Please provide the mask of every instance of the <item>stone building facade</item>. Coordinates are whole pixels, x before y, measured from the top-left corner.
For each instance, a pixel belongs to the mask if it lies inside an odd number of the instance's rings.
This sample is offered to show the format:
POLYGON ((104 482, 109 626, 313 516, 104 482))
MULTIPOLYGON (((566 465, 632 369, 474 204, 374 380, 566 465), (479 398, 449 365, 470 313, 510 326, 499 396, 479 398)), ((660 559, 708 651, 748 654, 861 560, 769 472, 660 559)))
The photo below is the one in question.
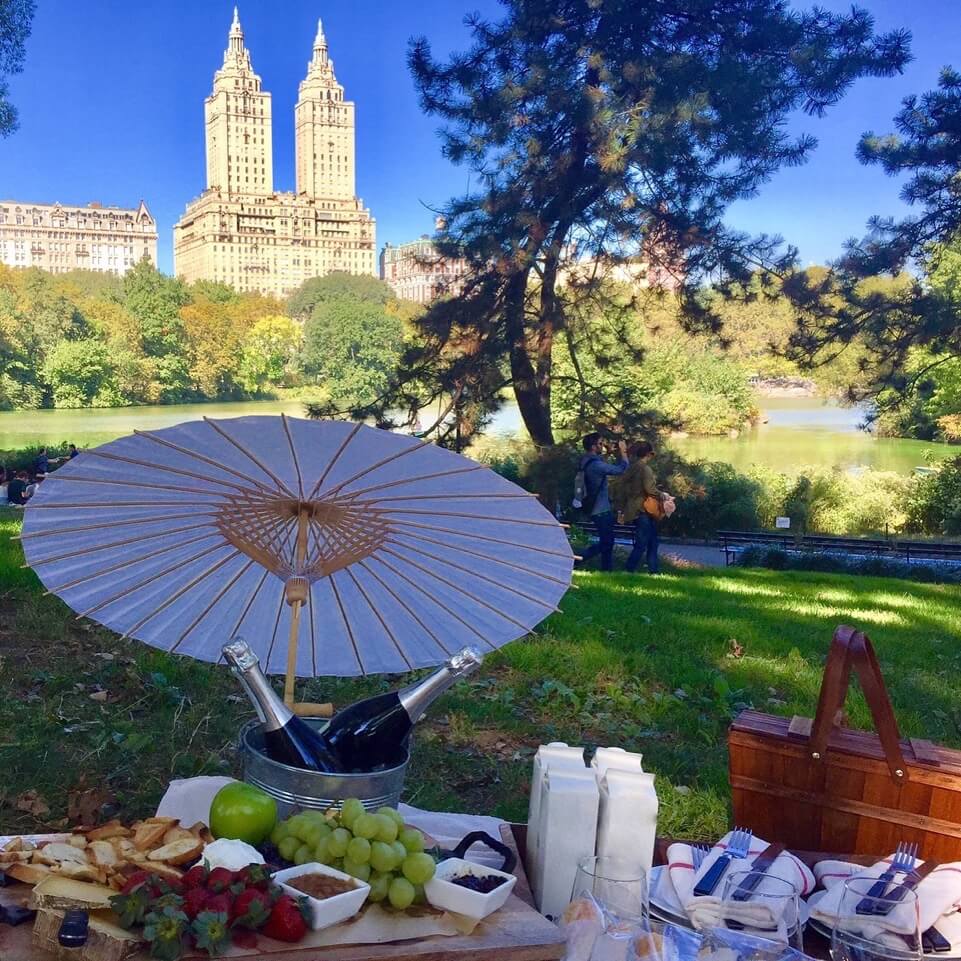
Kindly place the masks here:
POLYGON ((35 204, 16 201, 0 201, 0 263, 15 267, 36 267, 54 273, 82 269, 122 276, 145 256, 156 266, 158 237, 156 223, 143 201, 135 208, 105 207, 99 203, 77 206, 55 204, 35 204))
POLYGON ((222 68, 215 72, 212 95, 205 101, 207 189, 189 205, 174 229, 174 270, 189 283, 201 279, 224 282, 238 290, 285 296, 309 278, 336 271, 375 275, 375 221, 355 193, 354 104, 344 100, 343 87, 337 82, 323 29, 319 22, 311 59, 295 107, 296 192, 276 192, 273 188, 271 98, 253 69, 236 8, 222 68))
POLYGON ((423 234, 418 240, 396 246, 386 244, 380 255, 380 276, 392 289, 397 297, 426 305, 441 296, 456 295, 461 292, 463 279, 468 269, 466 259, 450 259, 442 257, 429 237, 423 234))

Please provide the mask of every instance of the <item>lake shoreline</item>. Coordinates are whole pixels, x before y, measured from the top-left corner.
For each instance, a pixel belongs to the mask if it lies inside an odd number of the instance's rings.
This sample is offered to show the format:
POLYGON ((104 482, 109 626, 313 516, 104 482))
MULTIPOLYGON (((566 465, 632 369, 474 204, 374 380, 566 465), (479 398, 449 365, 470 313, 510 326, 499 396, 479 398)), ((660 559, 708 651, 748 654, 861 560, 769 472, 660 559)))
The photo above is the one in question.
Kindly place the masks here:
MULTIPOLYGON (((805 467, 830 467, 843 470, 878 469, 906 474, 932 462, 961 453, 957 447, 943 443, 883 437, 859 429, 867 414, 863 409, 842 405, 828 397, 759 397, 760 422, 739 432, 737 437, 688 435, 664 441, 686 458, 724 462, 741 471, 756 465, 794 474, 805 467)), ((306 413, 302 399, 288 399, 134 407, 0 412, 0 450, 15 450, 42 445, 57 446, 71 442, 82 448, 96 446, 136 430, 156 430, 189 420, 283 413, 301 418, 306 413)), ((485 434, 492 441, 525 435, 516 405, 505 404, 492 420, 485 434)))

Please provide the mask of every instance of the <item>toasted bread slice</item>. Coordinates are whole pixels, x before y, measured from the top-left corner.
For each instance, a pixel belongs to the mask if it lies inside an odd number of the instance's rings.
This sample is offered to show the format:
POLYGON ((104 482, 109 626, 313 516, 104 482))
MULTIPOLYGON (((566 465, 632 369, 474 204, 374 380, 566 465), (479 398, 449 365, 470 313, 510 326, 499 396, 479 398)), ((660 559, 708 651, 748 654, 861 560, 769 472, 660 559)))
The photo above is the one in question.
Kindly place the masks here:
POLYGON ((173 865, 185 864, 196 860, 204 850, 204 842, 188 833, 187 837, 176 840, 150 852, 148 857, 151 862, 158 861, 173 865))
POLYGON ((179 819, 177 818, 165 816, 155 816, 147 819, 142 823, 149 824, 162 824, 166 827, 170 827, 179 825, 179 819))
POLYGON ((86 835, 88 841, 108 840, 121 837, 130 837, 133 833, 131 829, 122 825, 119 820, 114 819, 97 828, 88 831, 86 835))
POLYGON ((0 865, 22 862, 29 862, 32 857, 32 851, 0 851, 0 865))
POLYGON ((105 843, 110 843, 116 853, 118 860, 123 860, 129 857, 138 851, 129 837, 114 837, 105 843))
POLYGON ((86 837, 81 834, 76 834, 66 839, 65 843, 69 844, 69 845, 79 849, 85 849, 88 843, 86 837))
POLYGON ((3 869, 4 873, 18 881, 26 884, 35 885, 41 881, 52 873, 50 866, 44 864, 19 862, 3 869))
POLYGON ((106 882, 106 872, 89 863, 82 864, 70 861, 63 861, 53 867, 53 873, 67 878, 98 883, 106 882))
POLYGON ((165 878, 179 880, 183 878, 184 872, 176 867, 165 864, 161 862, 147 861, 137 866, 140 869, 145 870, 165 878))
POLYGON ((153 823, 143 822, 136 830, 133 837, 133 843, 136 849, 140 851, 145 851, 153 849, 161 843, 164 836, 170 825, 163 823, 153 823))
POLYGON ((188 839, 197 840, 199 836, 184 828, 179 826, 175 826, 168 829, 164 835, 162 844, 167 845, 179 840, 188 839))
POLYGON ((89 863, 86 854, 83 850, 66 843, 52 842, 32 853, 34 860, 49 865, 55 865, 59 863, 70 862, 85 865, 89 863))
POLYGON ((102 840, 91 842, 86 851, 88 857, 92 863, 98 867, 103 868, 117 864, 120 860, 112 844, 108 841, 102 840))

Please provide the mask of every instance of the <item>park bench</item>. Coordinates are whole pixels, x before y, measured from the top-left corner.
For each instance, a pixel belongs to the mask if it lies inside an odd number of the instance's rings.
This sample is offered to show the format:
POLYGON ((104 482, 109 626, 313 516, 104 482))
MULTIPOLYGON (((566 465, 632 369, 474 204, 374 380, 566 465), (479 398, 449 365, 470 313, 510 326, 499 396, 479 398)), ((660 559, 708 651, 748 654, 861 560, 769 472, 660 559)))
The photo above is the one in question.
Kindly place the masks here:
POLYGON ((836 553, 851 557, 880 557, 908 562, 924 560, 961 562, 961 544, 955 543, 920 541, 901 541, 884 538, 867 538, 814 534, 798 535, 787 532, 755 531, 719 531, 717 535, 728 566, 741 553, 749 548, 766 547, 791 553, 808 552, 836 553))

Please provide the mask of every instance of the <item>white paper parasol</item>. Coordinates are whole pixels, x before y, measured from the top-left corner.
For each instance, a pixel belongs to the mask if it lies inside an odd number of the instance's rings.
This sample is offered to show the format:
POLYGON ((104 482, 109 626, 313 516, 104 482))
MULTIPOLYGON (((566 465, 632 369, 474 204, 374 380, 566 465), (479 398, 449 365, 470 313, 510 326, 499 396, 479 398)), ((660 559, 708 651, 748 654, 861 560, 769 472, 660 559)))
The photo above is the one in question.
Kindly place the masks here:
POLYGON ((46 587, 77 611, 123 634, 164 650, 217 662, 224 642, 242 633, 270 673, 288 673, 287 700, 292 700, 293 678, 399 672, 438 664, 467 644, 487 652, 523 635, 552 611, 569 586, 574 559, 563 529, 536 498, 474 461, 414 438, 352 423, 250 415, 234 419, 193 421, 155 432, 138 432, 82 454, 49 476, 29 503, 21 536, 26 558, 46 587))

